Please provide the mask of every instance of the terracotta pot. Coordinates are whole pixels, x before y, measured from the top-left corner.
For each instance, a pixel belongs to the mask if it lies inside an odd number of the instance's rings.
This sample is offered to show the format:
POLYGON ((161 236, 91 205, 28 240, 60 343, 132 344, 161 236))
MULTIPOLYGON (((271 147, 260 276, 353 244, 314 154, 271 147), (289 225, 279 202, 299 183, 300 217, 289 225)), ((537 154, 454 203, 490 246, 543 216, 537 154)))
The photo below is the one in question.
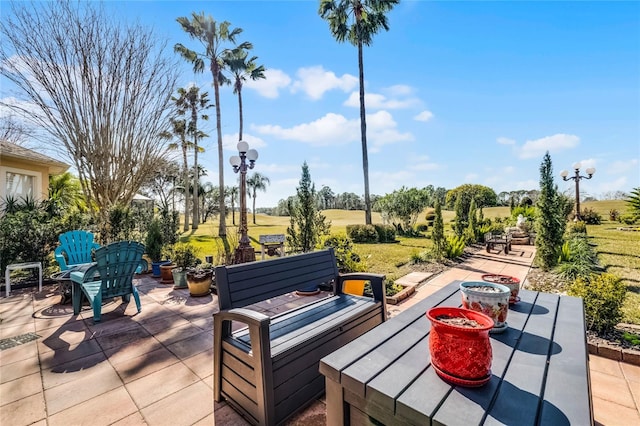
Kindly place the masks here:
POLYGON ((482 281, 469 281, 460 283, 460 287, 462 296, 462 304, 464 308, 483 313, 493 319, 495 325, 491 332, 501 332, 507 329, 507 318, 510 289, 505 286, 482 281))
POLYGON ((187 271, 187 283, 189 290, 191 296, 197 297, 201 296, 205 296, 209 294, 211 290, 211 286, 213 279, 213 270, 200 270, 196 271, 187 271))
POLYGON ((520 300, 518 296, 520 287, 520 281, 518 278, 505 275, 495 274, 485 274, 480 278, 484 281, 507 286, 510 289, 511 293, 509 300, 509 304, 513 304, 520 300))
POLYGON ((172 272, 173 269, 177 267, 178 266, 172 263, 166 263, 161 265, 160 266, 160 272, 161 278, 160 283, 163 284, 173 284, 174 282, 172 272))
POLYGON ((489 339, 489 331, 493 326, 493 319, 481 313, 461 308, 449 307, 435 307, 426 312, 426 316, 431 322, 431 330, 429 334, 429 346, 431 357, 431 363, 436 373, 445 380, 456 385, 471 387, 475 387, 483 385, 489 381, 491 377, 492 349, 489 339), (476 326, 472 328, 467 325, 446 323, 446 320, 455 318, 474 321, 476 326))

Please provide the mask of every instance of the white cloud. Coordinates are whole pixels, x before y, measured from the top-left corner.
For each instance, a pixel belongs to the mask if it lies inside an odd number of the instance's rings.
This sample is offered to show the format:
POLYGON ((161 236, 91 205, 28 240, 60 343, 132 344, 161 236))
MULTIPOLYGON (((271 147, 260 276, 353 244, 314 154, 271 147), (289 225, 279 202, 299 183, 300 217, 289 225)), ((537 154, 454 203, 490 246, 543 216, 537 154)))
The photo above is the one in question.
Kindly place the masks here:
POLYGON ((424 155, 420 156, 413 156, 407 160, 410 165, 407 167, 411 170, 418 171, 432 171, 442 169, 443 167, 442 165, 429 161, 431 159, 427 156, 424 155))
POLYGON ((279 163, 274 163, 266 164, 260 163, 260 171, 268 174, 275 173, 283 173, 287 174, 299 172, 301 169, 301 165, 286 165, 279 163))
POLYGON ((526 141, 520 149, 520 158, 529 158, 542 157, 546 151, 553 152, 557 152, 576 147, 580 143, 580 139, 577 135, 561 134, 556 134, 551 136, 547 136, 539 139, 526 141))
POLYGON ((367 115, 367 134, 368 138, 372 143, 370 150, 371 153, 379 152, 382 146, 385 145, 405 141, 414 141, 414 136, 409 132, 402 133, 397 130, 397 124, 389 112, 385 111, 379 111, 373 114, 367 115))
POLYGON ((349 74, 345 74, 339 77, 333 72, 324 70, 322 66, 299 68, 296 74, 297 80, 293 83, 292 92, 302 91, 308 95, 311 99, 316 100, 320 99, 328 90, 339 89, 346 93, 358 85, 358 78, 349 74))
POLYGON ((286 73, 278 69, 267 69, 264 73, 266 78, 253 81, 254 80, 249 80, 244 83, 244 87, 257 91, 262 96, 268 98, 277 98, 279 95, 279 90, 290 85, 292 80, 286 73))
POLYGON ((505 137, 498 137, 497 140, 498 144, 505 145, 515 145, 516 143, 516 141, 512 139, 505 137))
MULTIPOLYGON (((367 109, 404 109, 414 107, 420 104, 419 100, 415 98, 401 99, 390 99, 381 94, 373 93, 365 93, 365 102, 367 109)), ((359 107, 359 92, 355 91, 350 94, 348 99, 343 104, 344 106, 353 107, 359 107)))
POLYGON ((359 119, 349 120, 339 114, 329 113, 324 116, 314 121, 297 125, 287 129, 277 125, 252 125, 252 129, 260 133, 274 136, 281 139, 298 141, 308 143, 315 146, 322 146, 341 145, 358 140, 359 136, 359 128, 360 124, 359 119))
MULTIPOLYGON (((284 128, 277 125, 251 125, 252 130, 262 134, 269 135, 282 139, 298 141, 310 144, 314 146, 331 146, 347 144, 360 140, 360 118, 348 119, 342 115, 328 112, 326 115, 309 123, 304 123, 288 128, 284 128)), ((375 113, 367 115, 368 140, 372 143, 369 147, 371 153, 378 152, 383 145, 404 141, 414 141, 414 136, 408 132, 402 133, 397 130, 397 124, 389 112, 385 111, 379 111, 375 113)))
POLYGON ((417 121, 426 122, 430 120, 434 117, 433 113, 427 110, 424 110, 417 115, 412 118, 417 121))
POLYGON ((635 169, 637 172, 639 163, 638 159, 632 159, 624 161, 621 160, 613 162, 609 167, 608 172, 610 174, 621 174, 635 169))
POLYGON ((391 96, 406 96, 411 95, 414 91, 414 90, 411 86, 398 84, 399 85, 394 85, 384 89, 382 89, 383 91, 391 96))

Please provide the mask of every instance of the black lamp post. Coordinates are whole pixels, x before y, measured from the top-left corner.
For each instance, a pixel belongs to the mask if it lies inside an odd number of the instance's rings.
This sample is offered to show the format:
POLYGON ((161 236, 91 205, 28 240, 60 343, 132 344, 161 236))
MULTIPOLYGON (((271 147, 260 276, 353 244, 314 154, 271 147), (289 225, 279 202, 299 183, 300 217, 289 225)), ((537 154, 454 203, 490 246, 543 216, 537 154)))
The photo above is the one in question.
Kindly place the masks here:
POLYGON ((250 149, 247 142, 241 141, 236 145, 240 156, 231 156, 230 161, 235 173, 240 172, 240 232, 241 236, 238 247, 235 249, 234 263, 238 264, 255 261, 255 252, 251 244, 248 236, 246 198, 246 179, 247 169, 253 169, 259 153, 254 149, 250 149))
POLYGON ((581 220, 580 211, 580 204, 579 181, 582 179, 591 179, 596 170, 592 167, 586 169, 587 176, 580 175, 580 170, 581 164, 578 162, 573 165, 574 171, 574 176, 568 176, 569 174, 568 170, 563 170, 560 174, 564 181, 575 180, 576 204, 576 215, 574 220, 577 221, 581 220))

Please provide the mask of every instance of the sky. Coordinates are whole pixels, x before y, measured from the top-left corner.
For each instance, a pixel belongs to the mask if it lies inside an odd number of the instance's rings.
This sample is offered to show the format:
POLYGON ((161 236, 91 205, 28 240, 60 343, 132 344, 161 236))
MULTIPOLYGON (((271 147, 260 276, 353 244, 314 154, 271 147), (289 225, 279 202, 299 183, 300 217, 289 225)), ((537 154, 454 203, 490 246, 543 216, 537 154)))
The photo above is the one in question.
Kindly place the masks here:
MULTIPOLYGON (((640 185, 640 2, 536 1, 402 1, 388 14, 389 32, 382 30, 364 50, 364 67, 370 194, 385 195, 403 187, 443 187, 450 189, 466 183, 490 186, 495 192, 539 189, 540 167, 545 151, 550 153, 558 189, 574 197, 574 182, 563 182, 559 172, 580 162, 582 174, 587 167, 596 167, 593 179, 580 181, 581 196, 599 197, 614 191, 628 192, 640 185)), ((319 1, 235 1, 105 1, 106 10, 119 20, 137 21, 150 26, 172 47, 177 42, 195 50, 201 46, 182 31, 175 18, 202 11, 243 30, 237 41, 250 41, 254 47, 252 53, 266 69, 266 80, 246 83, 243 90, 244 140, 260 154, 253 170, 270 178, 270 186, 256 197, 256 207, 271 207, 297 192, 303 162, 307 162, 316 190, 326 185, 336 194, 346 192, 364 194, 360 133, 357 47, 336 41, 318 14, 319 1)), ((230 86, 221 89, 222 128, 225 151, 225 186, 238 184, 227 158, 237 154, 238 126, 238 104, 230 86)), ((218 184, 215 111, 203 129, 212 136, 200 142, 206 150, 198 160, 209 172, 202 180, 218 184)), ((195 84, 213 96, 211 73, 197 74, 185 62, 178 82, 179 88, 195 84)), ((9 95, 0 86, 0 99, 9 95)))

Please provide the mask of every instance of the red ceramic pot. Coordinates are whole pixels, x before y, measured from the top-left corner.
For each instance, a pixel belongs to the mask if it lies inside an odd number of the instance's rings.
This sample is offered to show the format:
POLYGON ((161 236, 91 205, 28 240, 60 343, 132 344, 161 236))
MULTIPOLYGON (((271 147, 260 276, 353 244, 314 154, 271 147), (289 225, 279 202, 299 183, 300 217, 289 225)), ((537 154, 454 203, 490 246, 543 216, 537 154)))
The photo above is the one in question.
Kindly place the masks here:
POLYGON ((519 299, 518 295, 520 287, 520 281, 518 278, 510 276, 497 274, 485 274, 481 276, 482 280, 487 282, 504 285, 510 289, 511 293, 509 300, 509 304, 517 303, 519 299))
POLYGON ((491 376, 492 349, 489 338, 489 331, 494 325, 493 320, 488 316, 479 312, 461 308, 449 307, 436 307, 429 310, 426 315, 431 322, 431 330, 429 336, 429 346, 431 357, 431 364, 438 375, 448 382, 458 385, 472 387, 480 386, 488 382, 491 376), (475 321, 478 327, 472 328, 445 322, 447 318, 460 318, 475 321))

